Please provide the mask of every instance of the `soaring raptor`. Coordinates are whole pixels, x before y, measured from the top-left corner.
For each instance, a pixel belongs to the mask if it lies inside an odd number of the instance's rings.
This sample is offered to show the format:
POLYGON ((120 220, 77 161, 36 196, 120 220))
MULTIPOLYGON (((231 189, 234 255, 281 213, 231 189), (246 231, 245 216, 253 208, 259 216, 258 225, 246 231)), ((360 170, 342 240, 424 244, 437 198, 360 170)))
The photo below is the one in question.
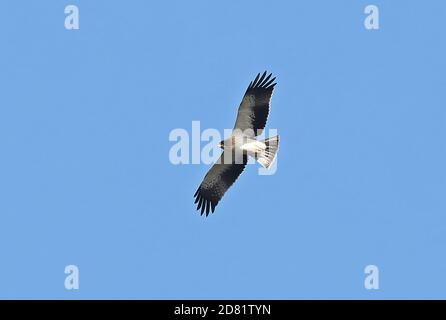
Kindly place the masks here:
POLYGON ((229 138, 220 142, 219 146, 223 149, 221 156, 208 172, 200 185, 194 195, 197 206, 197 210, 201 210, 201 216, 205 212, 207 217, 210 211, 214 212, 216 206, 226 192, 236 180, 244 169, 250 156, 257 160, 264 167, 269 169, 274 161, 279 145, 279 136, 275 136, 264 140, 257 140, 256 136, 260 135, 265 126, 269 112, 271 97, 276 83, 274 82, 276 78, 271 78, 272 74, 267 75, 266 70, 262 75, 258 74, 254 80, 250 83, 245 93, 239 108, 233 132, 229 138))

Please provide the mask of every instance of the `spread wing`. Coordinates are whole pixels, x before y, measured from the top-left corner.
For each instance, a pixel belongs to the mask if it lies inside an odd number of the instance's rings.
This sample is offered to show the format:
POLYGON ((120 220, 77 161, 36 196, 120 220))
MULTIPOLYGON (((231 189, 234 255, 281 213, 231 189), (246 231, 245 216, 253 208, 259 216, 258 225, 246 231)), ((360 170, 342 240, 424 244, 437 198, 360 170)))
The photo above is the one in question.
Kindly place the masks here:
POLYGON ((234 129, 238 129, 247 132, 244 130, 252 130, 252 134, 247 135, 255 136, 259 135, 265 126, 269 112, 271 97, 276 83, 274 82, 275 78, 270 79, 272 74, 267 75, 266 70, 262 75, 258 74, 248 87, 239 107, 236 121, 234 129))
POLYGON ((234 155, 229 155, 230 161, 227 160, 228 155, 228 151, 224 151, 216 163, 211 168, 208 172, 194 195, 195 199, 195 203, 198 203, 197 210, 201 210, 201 216, 206 210, 206 216, 208 216, 210 211, 214 212, 216 206, 226 192, 236 180, 245 168, 248 159, 246 154, 243 154, 239 161, 235 161, 234 155))

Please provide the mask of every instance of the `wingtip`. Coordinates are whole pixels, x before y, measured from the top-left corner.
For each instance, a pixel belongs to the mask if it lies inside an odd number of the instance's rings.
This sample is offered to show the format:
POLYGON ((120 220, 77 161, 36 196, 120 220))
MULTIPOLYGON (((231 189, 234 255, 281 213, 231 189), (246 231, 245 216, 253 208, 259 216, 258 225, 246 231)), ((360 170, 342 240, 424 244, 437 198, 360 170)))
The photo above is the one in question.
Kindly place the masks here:
POLYGON ((260 76, 260 73, 258 73, 255 78, 252 82, 252 87, 255 87, 257 84, 257 82, 260 76))
POLYGON ((201 208, 201 214, 202 216, 205 210, 206 202, 204 202, 201 208))
POLYGON ((258 81, 259 82, 255 85, 258 87, 261 87, 262 84, 266 75, 266 70, 262 75, 258 81))
POLYGON ((208 217, 210 210, 210 202, 208 202, 206 206, 206 217, 208 217))
POLYGON ((200 197, 197 207, 196 211, 197 210, 201 210, 200 209, 203 203, 203 199, 204 198, 200 197))
POLYGON ((276 76, 271 79, 270 79, 273 75, 272 71, 271 73, 270 71, 269 75, 267 70, 266 70, 262 73, 258 73, 254 80, 250 82, 250 84, 247 89, 257 88, 258 87, 266 89, 272 88, 277 83, 272 83, 276 80, 276 76))
POLYGON ((214 201, 207 200, 203 200, 203 198, 201 198, 198 206, 197 207, 197 211, 199 211, 200 215, 203 216, 208 217, 210 214, 215 212, 216 203, 212 202, 214 201))
MULTIPOLYGON (((270 84, 273 84, 273 87, 276 83, 273 82, 276 80, 276 77, 275 77, 270 80, 264 82, 266 83, 262 86, 267 89, 268 88, 272 85, 270 84)), ((268 77, 268 80, 272 75, 271 73, 268 77)))
POLYGON ((270 73, 262 82, 259 86, 263 88, 267 88, 267 84, 268 84, 270 79, 272 75, 272 73, 270 73))

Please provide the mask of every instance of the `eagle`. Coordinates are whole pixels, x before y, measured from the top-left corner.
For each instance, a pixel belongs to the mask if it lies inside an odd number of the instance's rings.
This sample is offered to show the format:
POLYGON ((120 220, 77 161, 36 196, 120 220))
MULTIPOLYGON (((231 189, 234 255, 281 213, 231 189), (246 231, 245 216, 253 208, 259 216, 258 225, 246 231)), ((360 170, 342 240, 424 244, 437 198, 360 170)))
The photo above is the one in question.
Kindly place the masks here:
POLYGON ((235 125, 230 137, 220 142, 219 146, 223 151, 220 157, 207 173, 194 195, 197 210, 201 210, 201 216, 205 213, 207 217, 210 212, 214 212, 215 208, 226 192, 233 184, 243 171, 248 161, 248 157, 252 157, 265 168, 269 169, 275 160, 279 145, 279 136, 275 136, 264 140, 257 140, 256 137, 261 134, 266 124, 269 112, 271 99, 274 88, 276 86, 275 77, 265 71, 262 75, 258 74, 253 81, 251 81, 245 93, 238 109, 235 125))

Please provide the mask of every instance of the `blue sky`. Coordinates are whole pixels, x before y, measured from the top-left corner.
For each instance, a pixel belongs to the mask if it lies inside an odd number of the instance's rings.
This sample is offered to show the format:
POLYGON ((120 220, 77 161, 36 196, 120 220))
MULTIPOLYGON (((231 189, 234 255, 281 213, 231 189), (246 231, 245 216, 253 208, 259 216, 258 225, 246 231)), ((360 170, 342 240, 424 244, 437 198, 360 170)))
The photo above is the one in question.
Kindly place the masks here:
POLYGON ((273 299, 320 298, 446 298, 446 196, 446 75, 444 28, 446 5, 444 1, 149 1, 4 1, 0 6, 0 248, 0 298, 269 298, 273 299), (257 73, 267 69, 275 74, 278 80, 267 127, 277 128, 282 140, 276 175, 258 176, 256 166, 249 166, 224 198, 213 215, 205 219, 196 213, 192 195, 210 166, 204 165, 171 165, 168 155, 173 143, 167 139, 172 128, 190 129, 193 120, 201 120, 201 128, 232 128, 239 103, 248 83, 257 73), (64 7, 70 3, 80 6, 80 30, 70 31, 64 29, 64 7), (364 7, 372 3, 380 8, 380 30, 369 31, 364 28, 364 7), (364 290, 364 268, 372 263, 380 269, 380 290, 364 290), (64 268, 72 263, 80 269, 79 290, 66 291, 64 268))

